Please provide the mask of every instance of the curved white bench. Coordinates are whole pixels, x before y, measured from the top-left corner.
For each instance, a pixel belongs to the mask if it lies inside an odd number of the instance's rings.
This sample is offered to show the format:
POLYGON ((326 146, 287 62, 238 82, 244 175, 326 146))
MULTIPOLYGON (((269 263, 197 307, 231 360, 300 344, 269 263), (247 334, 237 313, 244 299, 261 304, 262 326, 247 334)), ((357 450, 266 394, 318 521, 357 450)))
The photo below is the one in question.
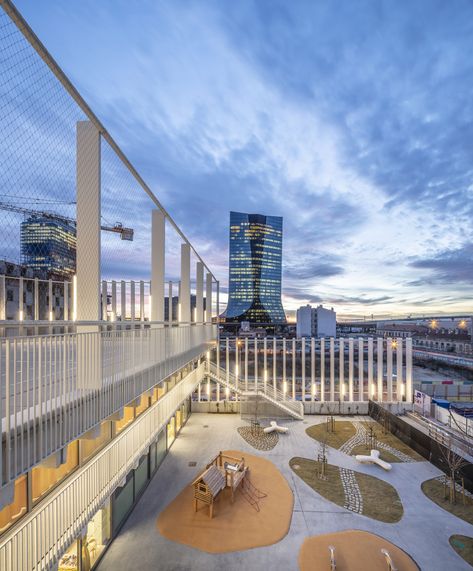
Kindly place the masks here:
POLYGON ((285 433, 289 432, 287 427, 279 426, 276 421, 271 421, 269 427, 264 428, 264 433, 269 433, 274 432, 285 433))
POLYGON ((365 463, 371 463, 376 464, 385 470, 389 471, 393 466, 387 462, 380 459, 380 454, 379 450, 372 449, 369 456, 365 455, 356 455, 355 457, 358 462, 365 463))

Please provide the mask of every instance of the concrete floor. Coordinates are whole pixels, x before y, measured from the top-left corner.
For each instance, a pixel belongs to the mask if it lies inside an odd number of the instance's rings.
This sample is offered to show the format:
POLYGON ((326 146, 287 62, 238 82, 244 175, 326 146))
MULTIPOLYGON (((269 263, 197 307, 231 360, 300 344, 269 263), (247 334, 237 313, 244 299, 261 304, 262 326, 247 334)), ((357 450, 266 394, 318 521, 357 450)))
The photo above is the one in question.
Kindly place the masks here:
POLYGON ((423 571, 468 571, 472 568, 461 559, 449 545, 448 538, 453 534, 473 535, 473 526, 447 513, 425 497, 420 488, 421 481, 440 475, 440 471, 428 462, 395 464, 391 472, 385 472, 374 466, 358 464, 355 459, 330 448, 328 462, 370 474, 387 481, 397 489, 404 507, 404 517, 396 524, 382 523, 348 511, 322 498, 293 473, 288 464, 291 457, 298 456, 313 458, 317 455, 317 443, 304 433, 308 425, 324 421, 324 417, 306 417, 305 423, 295 421, 287 424, 290 428, 289 434, 281 437, 275 448, 269 452, 257 452, 241 438, 236 428, 245 424, 238 415, 200 414, 193 413, 142 497, 99 565, 99 571, 128 571, 132 569, 167 571, 207 571, 215 569, 257 571, 266 569, 289 571, 298 569, 297 558, 300 547, 307 536, 349 529, 359 529, 373 532, 400 546, 414 558, 423 571), (285 476, 294 492, 295 501, 292 521, 288 535, 280 542, 271 546, 224 554, 210 554, 167 540, 158 533, 156 526, 157 515, 203 467, 210 457, 225 449, 237 449, 266 457, 275 463, 285 476), (197 461, 197 467, 188 467, 188 461, 197 461))

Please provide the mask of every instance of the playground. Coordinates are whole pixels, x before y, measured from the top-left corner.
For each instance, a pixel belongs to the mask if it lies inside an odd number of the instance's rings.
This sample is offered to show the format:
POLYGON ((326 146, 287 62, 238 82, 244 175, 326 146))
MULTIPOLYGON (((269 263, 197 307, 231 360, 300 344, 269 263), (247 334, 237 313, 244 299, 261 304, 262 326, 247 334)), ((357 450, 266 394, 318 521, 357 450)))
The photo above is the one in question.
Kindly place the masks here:
MULTIPOLYGON (((282 423, 290 429, 280 436, 277 446, 268 451, 257 451, 241 437, 237 429, 243 425, 239 415, 194 413, 173 444, 159 469, 98 567, 98 571, 126 571, 130 569, 174 571, 221 569, 225 571, 294 571, 305 570, 300 556, 307 542, 330 535, 335 552, 337 571, 343 571, 343 552, 357 558, 359 542, 339 544, 339 532, 362 530, 381 539, 381 549, 387 549, 400 571, 418 570, 416 566, 402 567, 396 553, 408 554, 419 568, 431 571, 467 571, 472 569, 467 562, 471 549, 472 525, 448 512, 425 496, 421 489, 421 483, 441 476, 441 472, 428 462, 398 462, 389 472, 378 466, 357 462, 355 457, 331 447, 328 452, 328 470, 332 465, 340 474, 340 468, 350 476, 354 473, 363 497, 363 510, 372 503, 381 511, 385 511, 385 490, 393 490, 402 503, 402 517, 388 523, 334 502, 323 489, 316 491, 290 465, 291 459, 316 461, 320 445, 306 434, 308 425, 326 424, 326 417, 307 418, 308 424, 301 422, 282 423), (258 490, 267 495, 259 500, 259 512, 244 498, 240 481, 232 499, 231 488, 226 487, 217 492, 211 518, 209 504, 199 501, 195 512, 195 482, 200 480, 210 464, 219 464, 218 455, 222 451, 223 468, 226 462, 233 465, 243 463, 239 472, 248 467, 250 480, 258 490), (455 542, 448 542, 452 534, 456 534, 455 542), (374 479, 358 478, 360 474, 374 479)), ((329 550, 323 545, 324 562, 322 568, 312 567, 313 571, 330 571, 329 550)), ((352 423, 352 418, 342 417, 338 422, 352 423)))
POLYGON ((377 535, 363 531, 353 530, 320 535, 306 539, 303 544, 299 554, 299 565, 301 571, 315 571, 330 570, 331 562, 334 565, 332 569, 355 571, 375 571, 389 569, 388 562, 392 561, 392 569, 399 571, 419 571, 419 568, 412 558, 394 544, 377 535))
POLYGON ((294 500, 292 492, 285 479, 273 463, 260 457, 234 450, 220 452, 207 463, 204 470, 188 485, 179 494, 161 513, 157 520, 157 528, 162 535, 171 540, 188 545, 209 553, 220 553, 243 550, 273 544, 279 541, 287 534, 291 521, 294 500))

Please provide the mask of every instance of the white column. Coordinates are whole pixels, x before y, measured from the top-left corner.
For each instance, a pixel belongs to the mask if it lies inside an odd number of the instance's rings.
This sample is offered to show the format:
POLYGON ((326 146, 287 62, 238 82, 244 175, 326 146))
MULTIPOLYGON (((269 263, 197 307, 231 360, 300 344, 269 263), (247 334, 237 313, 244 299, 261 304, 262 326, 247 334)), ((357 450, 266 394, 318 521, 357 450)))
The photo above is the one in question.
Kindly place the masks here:
POLYGON ((237 337, 235 340, 235 384, 238 389, 239 380, 238 382, 240 372, 239 369, 239 340, 237 337))
POLYGON ((378 337, 377 342, 377 379, 378 391, 377 399, 380 403, 384 400, 383 389, 383 376, 384 372, 383 363, 383 357, 384 349, 383 347, 384 343, 383 338, 378 337))
POLYGON ((344 385, 344 340, 343 338, 339 338, 339 383, 340 397, 341 399, 344 385))
POLYGON ((258 348, 257 337, 255 337, 254 342, 254 386, 256 390, 256 388, 258 380, 258 348))
POLYGON ((272 363, 273 367, 273 385, 274 397, 276 397, 277 383, 277 341, 276 337, 273 337, 273 359, 272 363))
POLYGON ((49 321, 52 321, 54 317, 53 314, 53 284, 51 279, 49 279, 48 282, 48 315, 47 317, 49 321))
POLYGON ((135 282, 136 281, 132 280, 130 285, 131 309, 131 321, 135 321, 136 317, 136 308, 135 310, 136 304, 136 299, 135 282))
POLYGON ((316 390, 315 371, 315 340, 312 336, 310 340, 311 348, 311 400, 314 401, 315 399, 316 390))
POLYGON ((267 338, 265 335, 263 343, 263 374, 264 390, 265 395, 267 391, 267 379, 268 375, 267 368, 267 338))
POLYGON ((209 272, 206 275, 206 317, 205 321, 208 323, 212 323, 212 276, 209 272))
POLYGON ((406 366, 406 400, 409 404, 413 402, 413 395, 412 362, 412 338, 406 338, 406 352, 405 356, 406 366))
POLYGON ((39 320, 39 279, 35 277, 34 282, 34 320, 39 320))
POLYGON ((144 304, 145 298, 145 294, 144 281, 140 279, 140 320, 143 322, 145 319, 145 302, 144 304))
POLYGON ((165 217, 161 210, 157 209, 152 209, 151 255, 151 311, 150 320, 156 322, 164 322, 164 317, 165 259, 165 234, 166 224, 165 217))
POLYGON ((21 322, 25 319, 23 298, 24 282, 23 277, 19 277, 19 288, 18 309, 18 318, 21 322))
POLYGON ((196 313, 195 320, 198 324, 204 322, 203 298, 204 280, 204 266, 202 262, 197 262, 196 265, 196 313))
POLYGON ((349 401, 353 403, 354 397, 354 343, 354 339, 349 337, 349 395, 349 401))
MULTIPOLYGON (((362 338, 359 338, 358 345, 359 343, 358 350, 358 366, 359 378, 358 382, 359 388, 359 401, 364 401, 364 342, 362 338)), ((368 391, 369 394, 369 388, 368 391)))
POLYGON ((117 313, 117 294, 116 281, 112 280, 112 301, 111 305, 112 311, 112 321, 116 321, 117 313))
POLYGON ((107 282, 106 280, 102 280, 101 296, 102 314, 102 320, 106 321, 107 319, 107 295, 108 291, 107 282))
POLYGON ((330 339, 330 401, 334 402, 335 400, 335 345, 333 336, 330 339))
POLYGON ((284 398, 286 398, 287 393, 287 389, 286 368, 286 339, 284 336, 283 341, 283 388, 284 398))
POLYGON ((403 376, 403 338, 397 338, 397 348, 396 371, 397 378, 396 383, 396 395, 397 401, 403 401, 403 395, 405 389, 404 385, 403 376))
POLYGON ((245 372, 244 370, 245 387, 245 391, 248 391, 248 338, 245 338, 245 349, 244 364, 245 372))
POLYGON ((5 320, 6 318, 6 285, 5 276, 1 274, 0 279, 0 320, 5 320))
POLYGON ((126 282, 123 280, 121 280, 120 285, 120 301, 121 319, 123 323, 126 319, 126 282))
POLYGON ((296 344, 296 340, 297 339, 293 338, 292 343, 292 397, 295 401, 296 397, 296 344))
POLYGON ((80 321, 98 321, 100 317, 100 300, 99 296, 100 286, 101 234, 101 176, 100 133, 90 121, 79 121, 77 126, 76 212, 77 216, 76 273, 77 278, 76 289, 76 319, 80 321))
POLYGON ((306 338, 302 337, 301 342, 301 362, 302 370, 301 381, 301 385, 302 401, 304 404, 305 400, 305 347, 305 339, 306 338))
POLYGON ((320 402, 325 402, 325 340, 323 337, 320 341, 320 398, 320 402))
POLYGON ((69 317, 69 283, 65 281, 64 283, 63 296, 63 319, 68 321, 69 317))
POLYGON ((226 341, 226 347, 225 345, 226 357, 225 359, 226 363, 225 369, 226 371, 226 380, 227 384, 229 384, 230 372, 230 368, 229 349, 229 339, 227 336, 226 341))
POLYGON ((190 301, 190 247, 188 243, 183 243, 181 246, 181 276, 180 285, 181 283, 179 300, 181 316, 180 321, 188 324, 191 320, 190 301))
POLYGON ((393 379, 392 375, 393 371, 393 358, 392 343, 392 339, 388 337, 387 342, 387 356, 386 360, 387 372, 387 401, 392 403, 393 399, 393 379))
POLYGON ((368 340, 368 394, 369 398, 374 399, 375 394, 375 390, 373 382, 373 338, 369 337, 368 340))
POLYGON ((168 285, 168 321, 169 325, 171 325, 173 321, 173 282, 169 280, 168 285))
POLYGON ((220 315, 220 301, 219 294, 220 296, 219 287, 219 281, 217 281, 216 284, 216 310, 217 322, 220 315))

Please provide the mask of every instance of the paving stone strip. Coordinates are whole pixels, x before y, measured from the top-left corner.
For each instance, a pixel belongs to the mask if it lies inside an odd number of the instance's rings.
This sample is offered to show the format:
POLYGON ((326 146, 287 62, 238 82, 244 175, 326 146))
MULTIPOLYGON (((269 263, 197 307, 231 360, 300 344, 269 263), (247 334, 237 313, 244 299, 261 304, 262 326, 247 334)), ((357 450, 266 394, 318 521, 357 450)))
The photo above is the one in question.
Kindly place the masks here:
POLYGON ((363 514, 363 500, 361 492, 357 482, 355 472, 349 469, 339 467, 340 474, 342 485, 344 490, 345 498, 344 508, 359 514, 363 514))
POLYGON ((363 435, 362 427, 360 422, 352 422, 353 426, 355 427, 356 433, 342 445, 339 449, 342 452, 350 455, 353 449, 358 445, 364 444, 365 440, 364 433, 363 435))
MULTIPOLYGON (((340 447, 340 451, 350 455, 355 447, 359 445, 365 445, 368 441, 368 432, 364 425, 360 422, 352 422, 355 428, 356 433, 340 447)), ((377 448, 389 452, 404 463, 416 462, 413 458, 406 454, 387 444, 377 441, 377 448)))

